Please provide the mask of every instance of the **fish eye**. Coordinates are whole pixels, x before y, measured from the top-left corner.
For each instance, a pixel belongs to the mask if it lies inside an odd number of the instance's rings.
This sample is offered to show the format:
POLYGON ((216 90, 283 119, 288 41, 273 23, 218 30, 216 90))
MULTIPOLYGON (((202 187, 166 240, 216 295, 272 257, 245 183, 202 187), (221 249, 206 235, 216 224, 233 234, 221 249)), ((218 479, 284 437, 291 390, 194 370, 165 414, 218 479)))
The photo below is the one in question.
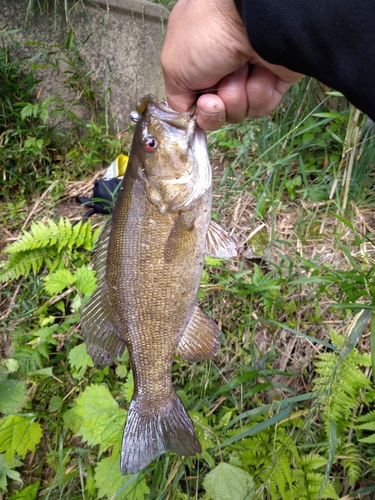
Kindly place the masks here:
POLYGON ((147 152, 154 152, 156 151, 158 147, 158 143, 157 139, 153 136, 152 135, 148 135, 143 139, 143 143, 144 147, 147 152))

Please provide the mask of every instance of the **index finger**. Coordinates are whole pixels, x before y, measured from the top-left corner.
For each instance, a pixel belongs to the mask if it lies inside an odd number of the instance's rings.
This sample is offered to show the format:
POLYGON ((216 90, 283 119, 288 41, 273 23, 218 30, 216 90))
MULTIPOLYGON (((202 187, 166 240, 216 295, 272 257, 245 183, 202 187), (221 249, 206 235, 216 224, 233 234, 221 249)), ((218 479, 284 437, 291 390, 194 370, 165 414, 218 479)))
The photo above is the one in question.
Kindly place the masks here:
POLYGON ((181 112, 185 112, 189 110, 193 105, 196 101, 197 97, 197 91, 189 89, 174 81, 165 74, 164 75, 165 85, 165 89, 167 102, 170 107, 176 111, 181 112))

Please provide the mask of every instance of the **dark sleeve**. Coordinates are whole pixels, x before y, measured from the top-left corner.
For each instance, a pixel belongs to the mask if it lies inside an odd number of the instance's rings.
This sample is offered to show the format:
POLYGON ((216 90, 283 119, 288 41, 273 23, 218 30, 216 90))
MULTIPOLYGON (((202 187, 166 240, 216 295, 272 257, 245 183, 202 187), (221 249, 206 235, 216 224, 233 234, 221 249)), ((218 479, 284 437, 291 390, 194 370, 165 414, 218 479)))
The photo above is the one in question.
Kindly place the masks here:
POLYGON ((235 0, 236 5, 245 24, 251 45, 258 54, 268 62, 284 66, 291 70, 311 76, 332 88, 340 91, 356 106, 375 120, 375 0, 235 0))

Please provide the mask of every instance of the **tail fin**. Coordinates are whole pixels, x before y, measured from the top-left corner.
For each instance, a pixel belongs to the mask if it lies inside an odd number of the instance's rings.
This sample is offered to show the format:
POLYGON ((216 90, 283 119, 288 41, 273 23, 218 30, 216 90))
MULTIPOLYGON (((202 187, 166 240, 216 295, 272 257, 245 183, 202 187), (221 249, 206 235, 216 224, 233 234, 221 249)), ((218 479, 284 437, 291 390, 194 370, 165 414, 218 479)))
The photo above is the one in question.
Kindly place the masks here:
POLYGON ((121 456, 121 471, 123 475, 135 473, 144 468, 157 457, 166 452, 172 452, 187 456, 202 452, 200 444, 194 433, 194 426, 182 403, 175 393, 174 398, 166 403, 162 410, 155 414, 152 407, 142 408, 139 400, 133 400, 129 409, 123 437, 121 456))

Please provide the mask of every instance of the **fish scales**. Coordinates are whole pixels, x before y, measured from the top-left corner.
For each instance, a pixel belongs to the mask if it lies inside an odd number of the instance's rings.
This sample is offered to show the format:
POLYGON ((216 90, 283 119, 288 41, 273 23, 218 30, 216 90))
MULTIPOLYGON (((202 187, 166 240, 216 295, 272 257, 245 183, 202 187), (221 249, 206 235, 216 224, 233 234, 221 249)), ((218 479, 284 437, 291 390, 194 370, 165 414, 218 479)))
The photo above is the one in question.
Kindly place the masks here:
POLYGON ((228 234, 210 219, 212 191, 211 174, 204 134, 196 127, 194 110, 184 113, 177 113, 151 96, 145 96, 137 106, 139 114, 128 165, 114 210, 111 226, 105 230, 97 251, 98 289, 85 307, 82 316, 82 331, 89 352, 97 364, 108 363, 127 346, 134 376, 134 392, 124 431, 121 458, 121 470, 123 474, 135 473, 167 450, 189 456, 202 450, 194 432, 194 426, 172 386, 172 365, 175 352, 189 361, 198 361, 215 355, 220 345, 220 333, 215 323, 197 305, 197 293, 206 253, 224 258, 236 255, 236 247, 228 234))
MULTIPOLYGON (((123 208, 113 215, 111 237, 108 251, 111 258, 111 265, 107 271, 107 280, 111 305, 117 312, 115 328, 129 349, 134 373, 135 386, 138 392, 154 410, 158 408, 172 391, 171 374, 171 365, 179 338, 187 321, 186 312, 191 310, 196 300, 200 277, 202 272, 205 237, 198 239, 195 248, 190 251, 183 252, 171 262, 166 262, 164 258, 165 243, 175 223, 177 215, 160 213, 147 199, 144 191, 137 181, 129 176, 119 196, 118 206, 123 208), (127 293, 131 286, 132 294, 127 293), (141 224, 142 230, 136 230, 141 224), (121 328, 126 324, 126 329, 121 328)), ((207 230, 211 214, 207 211, 196 222, 207 230)))

